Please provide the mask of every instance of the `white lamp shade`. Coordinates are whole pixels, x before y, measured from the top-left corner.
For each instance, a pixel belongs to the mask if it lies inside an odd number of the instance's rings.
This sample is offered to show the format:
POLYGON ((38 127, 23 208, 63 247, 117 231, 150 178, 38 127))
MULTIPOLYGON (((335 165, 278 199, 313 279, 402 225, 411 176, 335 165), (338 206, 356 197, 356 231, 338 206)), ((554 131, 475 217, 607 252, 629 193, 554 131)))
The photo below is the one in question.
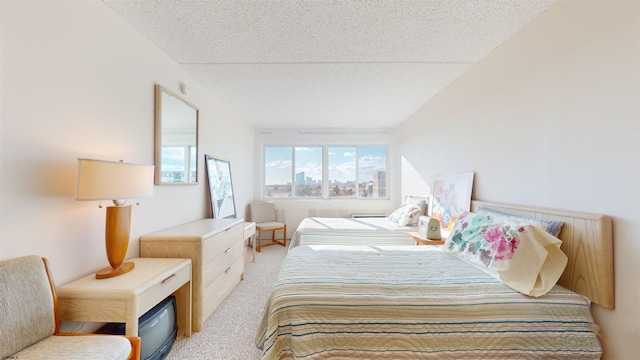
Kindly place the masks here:
POLYGON ((154 166, 150 165, 143 165, 120 162, 86 159, 78 159, 78 175, 76 191, 76 200, 117 200, 152 196, 153 192, 154 176, 154 166))

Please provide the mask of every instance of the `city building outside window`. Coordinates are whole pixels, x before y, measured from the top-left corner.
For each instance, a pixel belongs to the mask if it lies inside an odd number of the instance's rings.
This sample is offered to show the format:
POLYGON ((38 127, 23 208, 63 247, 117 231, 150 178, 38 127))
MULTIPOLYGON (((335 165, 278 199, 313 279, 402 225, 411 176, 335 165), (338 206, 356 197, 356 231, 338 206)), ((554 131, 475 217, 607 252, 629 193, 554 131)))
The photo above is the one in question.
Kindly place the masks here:
POLYGON ((265 198, 340 198, 344 199, 387 198, 387 146, 264 146, 264 173, 263 186, 265 198))

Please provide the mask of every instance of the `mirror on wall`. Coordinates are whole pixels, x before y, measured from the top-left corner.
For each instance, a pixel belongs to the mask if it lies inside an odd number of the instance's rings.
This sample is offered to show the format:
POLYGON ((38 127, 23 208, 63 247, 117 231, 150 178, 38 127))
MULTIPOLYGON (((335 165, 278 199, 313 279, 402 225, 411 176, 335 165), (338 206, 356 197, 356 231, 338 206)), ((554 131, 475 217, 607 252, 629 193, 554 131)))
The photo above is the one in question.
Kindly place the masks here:
POLYGON ((199 110, 194 106, 160 85, 155 85, 155 184, 196 184, 198 180, 197 160, 198 156, 198 122, 199 110))

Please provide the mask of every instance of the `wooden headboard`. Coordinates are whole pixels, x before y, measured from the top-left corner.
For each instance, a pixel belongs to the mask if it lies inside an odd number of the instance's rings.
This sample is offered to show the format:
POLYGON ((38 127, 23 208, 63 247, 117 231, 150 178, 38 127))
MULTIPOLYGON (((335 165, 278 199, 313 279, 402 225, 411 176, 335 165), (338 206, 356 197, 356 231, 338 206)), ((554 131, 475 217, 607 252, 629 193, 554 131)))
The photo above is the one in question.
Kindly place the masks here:
POLYGON ((615 307, 614 290, 613 242, 611 218, 604 215, 542 208, 486 202, 484 201, 472 200, 471 210, 475 211, 479 207, 490 209, 504 213, 540 219, 563 221, 563 225, 559 237, 563 242, 561 248, 568 258, 568 264, 558 284, 587 297, 593 302, 611 310, 615 307))

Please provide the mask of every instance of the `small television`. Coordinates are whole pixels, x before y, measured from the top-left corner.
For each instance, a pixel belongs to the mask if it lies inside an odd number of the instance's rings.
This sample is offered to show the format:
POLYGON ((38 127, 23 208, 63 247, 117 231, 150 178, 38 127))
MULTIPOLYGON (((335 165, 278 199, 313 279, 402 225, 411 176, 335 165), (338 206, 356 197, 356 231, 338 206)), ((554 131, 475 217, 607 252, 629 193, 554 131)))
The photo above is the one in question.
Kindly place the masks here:
MULTIPOLYGON (((166 359, 177 336, 177 329, 176 302, 174 296, 169 296, 146 313, 139 318, 138 335, 141 339, 140 358, 144 360, 162 360, 166 359)), ((108 334, 125 335, 125 323, 107 323, 95 332, 101 334, 108 334)))

